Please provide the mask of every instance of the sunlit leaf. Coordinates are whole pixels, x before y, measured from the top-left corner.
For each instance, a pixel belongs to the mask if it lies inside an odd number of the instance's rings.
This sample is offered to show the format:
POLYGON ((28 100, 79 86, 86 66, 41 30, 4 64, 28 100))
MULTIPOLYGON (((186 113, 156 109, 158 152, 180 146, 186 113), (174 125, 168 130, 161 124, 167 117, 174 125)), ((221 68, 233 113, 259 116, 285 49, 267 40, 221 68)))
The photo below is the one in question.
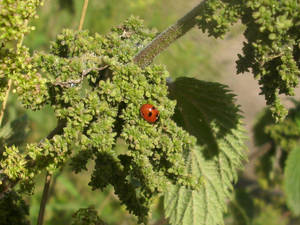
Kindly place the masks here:
POLYGON ((171 223, 175 225, 209 225, 224 224, 223 219, 223 213, 226 209, 226 199, 231 197, 232 186, 233 182, 237 180, 237 170, 242 167, 242 163, 245 158, 244 132, 242 128, 241 124, 238 106, 234 104, 234 95, 228 90, 226 86, 216 83, 200 81, 192 78, 180 78, 171 85, 171 97, 177 100, 177 109, 175 119, 181 126, 192 134, 197 137, 198 145, 190 151, 186 158, 187 169, 191 175, 199 177, 200 185, 200 189, 192 191, 184 187, 174 186, 166 192, 165 199, 165 212, 171 223))

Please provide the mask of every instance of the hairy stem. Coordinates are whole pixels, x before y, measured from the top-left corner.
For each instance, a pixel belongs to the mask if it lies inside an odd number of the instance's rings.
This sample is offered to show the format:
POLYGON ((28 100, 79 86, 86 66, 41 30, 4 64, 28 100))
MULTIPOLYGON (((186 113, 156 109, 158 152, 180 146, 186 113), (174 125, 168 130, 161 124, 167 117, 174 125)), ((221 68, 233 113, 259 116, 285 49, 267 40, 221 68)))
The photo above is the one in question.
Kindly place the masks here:
POLYGON ((81 30, 82 29, 85 18, 86 13, 89 0, 85 0, 84 3, 82 10, 80 21, 79 25, 78 30, 81 30))
POLYGON ((142 68, 152 63, 155 57, 160 53, 164 51, 167 47, 178 39, 186 33, 192 28, 196 25, 196 18, 199 14, 206 0, 204 0, 200 3, 185 15, 176 22, 176 23, 169 27, 155 38, 155 39, 144 48, 135 56, 133 61, 142 68))
POLYGON ((46 204, 48 199, 49 187, 50 187, 51 179, 52 175, 51 175, 47 172, 45 181, 44 188, 42 196, 38 218, 37 225, 42 225, 44 220, 44 216, 46 204))

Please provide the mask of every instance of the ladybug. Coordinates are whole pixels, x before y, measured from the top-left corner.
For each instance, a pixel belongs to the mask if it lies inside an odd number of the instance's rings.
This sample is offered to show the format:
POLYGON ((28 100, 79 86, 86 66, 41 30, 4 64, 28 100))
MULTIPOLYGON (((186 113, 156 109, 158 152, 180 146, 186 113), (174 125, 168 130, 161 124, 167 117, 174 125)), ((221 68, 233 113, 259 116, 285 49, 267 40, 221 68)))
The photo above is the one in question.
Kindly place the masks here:
POLYGON ((159 112, 157 108, 150 104, 145 104, 141 106, 140 111, 141 115, 144 119, 150 123, 155 123, 159 118, 159 112))

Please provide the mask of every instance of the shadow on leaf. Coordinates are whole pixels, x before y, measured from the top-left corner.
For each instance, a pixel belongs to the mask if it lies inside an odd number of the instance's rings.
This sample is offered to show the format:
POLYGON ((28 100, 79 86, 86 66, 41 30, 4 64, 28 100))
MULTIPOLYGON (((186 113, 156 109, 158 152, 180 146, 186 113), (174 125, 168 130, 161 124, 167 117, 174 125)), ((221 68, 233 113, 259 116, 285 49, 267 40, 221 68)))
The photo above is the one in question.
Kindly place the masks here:
POLYGON ((169 85, 170 98, 177 101, 177 105, 175 110, 174 119, 177 123, 179 125, 197 138, 197 144, 204 147, 204 156, 207 158, 211 158, 220 152, 220 148, 218 140, 224 138, 226 135, 231 134, 233 129, 237 129, 241 117, 240 114, 239 106, 235 104, 235 95, 231 93, 227 86, 219 83, 202 81, 192 78, 183 77, 178 79, 169 85))

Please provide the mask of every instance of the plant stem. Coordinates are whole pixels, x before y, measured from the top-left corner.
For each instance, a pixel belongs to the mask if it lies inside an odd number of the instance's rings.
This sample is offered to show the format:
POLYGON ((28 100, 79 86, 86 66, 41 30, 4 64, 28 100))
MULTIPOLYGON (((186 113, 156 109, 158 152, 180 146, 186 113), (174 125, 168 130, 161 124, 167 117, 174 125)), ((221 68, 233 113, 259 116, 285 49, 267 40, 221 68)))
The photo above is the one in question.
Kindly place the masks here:
MULTIPOLYGON (((4 114, 6 107, 9 95, 12 85, 12 79, 9 79, 8 83, 8 87, 5 95, 4 101, 3 101, 0 113, 0 126, 1 126, 4 115, 4 114)), ((17 44, 17 49, 21 47, 23 43, 24 38, 24 34, 23 33, 20 39, 17 44)), ((28 23, 28 20, 25 20, 24 25, 25 23, 25 27, 28 23)))
MULTIPOLYGON (((2 187, 3 191, 1 191, 0 196, 0 201, 5 195, 5 194, 9 192, 18 184, 19 180, 19 179, 12 181, 7 178, 5 178, 2 180, 2 184, 0 187, 2 187)), ((64 121, 60 120, 59 122, 58 120, 57 126, 48 134, 47 139, 52 139, 55 135, 60 134, 63 132, 63 128, 65 127, 66 123, 66 121, 64 121)), ((29 165, 30 164, 32 163, 32 167, 34 165, 34 161, 28 161, 29 165)), ((42 144, 45 139, 42 139, 39 144, 40 145, 42 144)))
POLYGON ((6 109, 7 101, 9 96, 10 90, 12 86, 12 81, 10 78, 8 82, 8 86, 5 96, 4 101, 3 101, 0 113, 0 126, 1 126, 4 115, 5 109, 6 109))
POLYGON ((98 208, 99 215, 101 215, 102 211, 107 204, 111 199, 113 197, 114 191, 112 188, 109 193, 108 193, 106 197, 102 202, 98 208))
MULTIPOLYGON (((45 211, 46 205, 48 199, 49 191, 52 175, 47 172, 44 186, 42 198, 40 205, 40 209, 38 218, 37 225, 43 225, 45 211)), ((88 0, 85 0, 84 3, 82 10, 80 22, 78 29, 79 30, 81 30, 82 29, 86 13, 88 4, 88 0)), ((47 136, 51 138, 58 132, 61 132, 65 124, 64 122, 60 121, 59 120, 57 127, 47 136)))
POLYGON ((49 189, 51 181, 51 179, 52 175, 51 175, 47 172, 45 181, 44 188, 42 196, 41 204, 40 205, 40 209, 38 217, 37 225, 42 225, 44 220, 44 214, 47 201, 48 197, 49 189))
POLYGON ((80 22, 78 29, 79 30, 81 30, 82 29, 85 18, 86 13, 89 0, 85 0, 84 3, 82 10, 80 22))
POLYGON ((200 3, 185 15, 176 22, 176 23, 169 27, 155 38, 155 39, 144 48, 134 57, 133 61, 142 68, 152 63, 155 57, 160 53, 164 51, 167 47, 178 39, 195 26, 197 22, 196 18, 199 14, 206 0, 204 0, 200 3))

